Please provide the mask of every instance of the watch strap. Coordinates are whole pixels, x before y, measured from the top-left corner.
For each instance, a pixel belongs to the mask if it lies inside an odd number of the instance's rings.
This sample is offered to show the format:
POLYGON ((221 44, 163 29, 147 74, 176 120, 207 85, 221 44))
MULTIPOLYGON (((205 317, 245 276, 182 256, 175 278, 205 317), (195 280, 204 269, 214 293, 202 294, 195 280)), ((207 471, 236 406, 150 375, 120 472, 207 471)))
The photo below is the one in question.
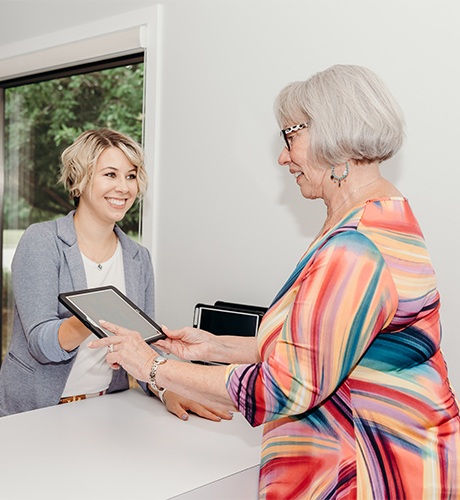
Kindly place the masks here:
POLYGON ((152 388, 154 390, 160 393, 163 389, 163 388, 157 386, 156 381, 156 376, 158 367, 162 364, 166 363, 167 361, 168 360, 161 356, 158 356, 153 360, 151 370, 149 376, 149 384, 152 388))
POLYGON ((160 401, 165 405, 166 405, 165 398, 164 400, 164 395, 167 390, 167 389, 164 388, 160 390, 158 394, 160 401))

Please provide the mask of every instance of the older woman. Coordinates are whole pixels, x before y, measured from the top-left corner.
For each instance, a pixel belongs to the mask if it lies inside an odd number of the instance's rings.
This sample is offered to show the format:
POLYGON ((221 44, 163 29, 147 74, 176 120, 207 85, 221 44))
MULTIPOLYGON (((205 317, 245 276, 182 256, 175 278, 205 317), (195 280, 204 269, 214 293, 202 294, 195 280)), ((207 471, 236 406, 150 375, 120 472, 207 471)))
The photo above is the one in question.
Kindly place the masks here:
MULTIPOLYGON (((48 406, 70 402, 128 389, 128 378, 125 370, 114 372, 106 365, 103 352, 89 350, 87 346, 94 335, 58 302, 58 293, 84 288, 91 288, 109 284, 115 285, 152 316, 154 312, 154 277, 149 251, 130 239, 117 225, 145 190, 147 181, 142 148, 130 137, 110 129, 84 131, 62 154, 61 181, 67 189, 76 206, 76 210, 59 219, 32 225, 26 230, 19 243, 13 260, 12 273, 15 304, 15 312, 11 344, 0 372, 0 415, 7 415, 48 406)), ((185 420, 190 410, 210 419, 230 418, 228 412, 213 411, 170 392, 160 394, 168 409, 185 420)))
POLYGON ((430 258, 419 226, 407 201, 395 186, 380 175, 380 163, 395 154, 403 140, 403 117, 396 102, 376 75, 362 67, 336 65, 304 81, 290 84, 280 92, 275 107, 285 145, 278 162, 289 169, 305 199, 322 198, 328 211, 321 229, 272 303, 261 324, 257 339, 216 336, 189 328, 166 332, 169 338, 157 344, 183 358, 231 362, 228 367, 208 367, 159 358, 134 333, 109 324, 117 335, 114 339, 97 341, 97 347, 114 342, 114 352, 106 356, 109 364, 117 363, 152 386, 167 388, 207 404, 216 403, 224 410, 239 409, 252 426, 264 424, 260 482, 260 498, 364 498, 387 499, 458 498, 460 494, 460 417, 440 348, 439 295, 430 258))

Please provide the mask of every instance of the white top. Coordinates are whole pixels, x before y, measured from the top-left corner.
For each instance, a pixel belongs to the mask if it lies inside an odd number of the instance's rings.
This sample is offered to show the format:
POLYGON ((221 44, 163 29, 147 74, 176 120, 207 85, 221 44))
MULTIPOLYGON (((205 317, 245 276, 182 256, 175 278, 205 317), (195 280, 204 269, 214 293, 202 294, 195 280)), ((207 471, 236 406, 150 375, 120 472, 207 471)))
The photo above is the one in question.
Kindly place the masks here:
MULTIPOLYGON (((87 347, 88 343, 98 337, 92 333, 80 346, 63 392, 61 397, 66 397, 84 394, 89 394, 107 390, 112 378, 112 370, 105 361, 106 349, 98 349, 94 350, 87 347)), ((98 268, 98 264, 90 260, 82 253, 83 260, 88 288, 93 288, 101 286, 110 285, 116 286, 123 293, 125 293, 125 284, 123 260, 123 255, 120 242, 118 241, 116 250, 113 256, 106 263, 101 263, 102 269, 98 268)))

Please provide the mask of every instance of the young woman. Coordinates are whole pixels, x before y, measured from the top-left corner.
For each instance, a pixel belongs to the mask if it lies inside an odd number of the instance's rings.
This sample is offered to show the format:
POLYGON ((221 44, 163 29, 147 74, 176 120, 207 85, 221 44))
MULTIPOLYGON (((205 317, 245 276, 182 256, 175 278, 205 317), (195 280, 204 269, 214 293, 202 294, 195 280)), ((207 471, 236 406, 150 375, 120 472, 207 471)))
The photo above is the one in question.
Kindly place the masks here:
MULTIPOLYGON (((18 245, 12 264, 12 275, 15 306, 12 341, 0 371, 0 415, 6 415, 129 389, 128 375, 124 370, 113 372, 105 363, 104 353, 88 349, 87 345, 94 337, 88 329, 58 302, 58 293, 110 284, 116 286, 149 315, 154 315, 154 274, 148 250, 132 240, 116 225, 145 191, 147 182, 142 148, 126 135, 108 129, 84 131, 63 153, 60 181, 68 190, 76 205, 76 209, 60 219, 31 225, 25 232, 18 245)), ((232 418, 228 412, 215 412, 168 391, 161 396, 169 411, 186 420, 188 409, 209 419, 232 418)), ((151 394, 144 384, 144 390, 151 394)))

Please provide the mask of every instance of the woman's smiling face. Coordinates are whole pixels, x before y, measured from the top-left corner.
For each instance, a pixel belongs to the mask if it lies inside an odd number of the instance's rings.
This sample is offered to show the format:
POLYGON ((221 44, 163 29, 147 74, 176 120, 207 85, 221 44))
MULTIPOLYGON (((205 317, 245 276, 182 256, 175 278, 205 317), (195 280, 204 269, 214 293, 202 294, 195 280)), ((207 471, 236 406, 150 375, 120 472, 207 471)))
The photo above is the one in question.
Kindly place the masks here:
POLYGON ((97 161, 90 181, 82 193, 80 199, 79 206, 82 204, 85 209, 90 211, 92 215, 102 221, 115 223, 123 219, 126 213, 131 207, 136 199, 138 192, 137 169, 130 162, 123 152, 119 149, 115 147, 109 147, 102 152, 97 161))
MULTIPOLYGON (((309 131, 307 126, 303 128, 286 134, 286 140, 289 145, 289 150, 285 146, 279 157, 278 161, 281 166, 288 166, 291 174, 296 178, 296 182, 299 186, 302 194, 305 198, 310 199, 323 198, 323 184, 324 178, 327 172, 327 168, 313 165, 311 163, 309 151, 309 131)), ((295 126, 290 127, 295 128, 295 126)))

